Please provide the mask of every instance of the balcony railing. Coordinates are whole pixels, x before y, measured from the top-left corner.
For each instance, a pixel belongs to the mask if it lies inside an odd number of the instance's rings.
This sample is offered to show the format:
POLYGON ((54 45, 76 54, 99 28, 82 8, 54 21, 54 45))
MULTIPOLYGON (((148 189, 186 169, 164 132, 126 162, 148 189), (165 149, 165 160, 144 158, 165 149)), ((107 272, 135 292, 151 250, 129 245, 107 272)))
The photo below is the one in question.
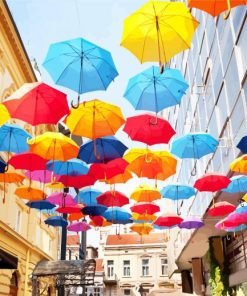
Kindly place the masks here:
POLYGON ((111 275, 104 275, 104 276, 103 280, 105 284, 110 284, 112 285, 117 284, 118 280, 117 275, 115 274, 111 275))

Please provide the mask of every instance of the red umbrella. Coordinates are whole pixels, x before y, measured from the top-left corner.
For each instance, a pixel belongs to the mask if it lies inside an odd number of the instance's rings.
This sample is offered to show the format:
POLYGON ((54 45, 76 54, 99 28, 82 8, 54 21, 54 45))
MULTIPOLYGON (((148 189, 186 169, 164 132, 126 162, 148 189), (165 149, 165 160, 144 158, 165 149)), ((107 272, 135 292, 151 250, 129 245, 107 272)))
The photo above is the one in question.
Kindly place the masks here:
POLYGON ((41 124, 57 124, 61 118, 69 113, 69 109, 66 94, 56 89, 51 87, 44 83, 39 83, 27 83, 25 84, 13 94, 11 95, 10 99, 3 103, 7 108, 12 118, 16 118, 24 121, 34 126, 41 124))
POLYGON ((175 226, 179 224, 183 221, 183 218, 182 218, 174 213, 167 213, 163 215, 159 217, 158 217, 154 223, 155 225, 163 227, 171 227, 175 226))
POLYGON ((70 206, 60 207, 55 210, 58 211, 56 212, 69 214, 74 213, 79 213, 81 211, 81 207, 77 205, 73 206, 70 206))
POLYGON ((107 221, 104 217, 100 216, 90 216, 91 221, 90 222, 89 224, 95 227, 103 227, 112 225, 112 223, 107 221))
POLYGON ((229 178, 222 174, 216 173, 210 173, 206 174, 200 178, 195 182, 194 187, 195 188, 199 191, 215 192, 216 191, 221 190, 227 187, 231 182, 231 181, 229 178))
POLYGON ((57 182, 60 182, 66 187, 82 188, 88 186, 94 185, 95 181, 95 179, 90 176, 88 174, 86 175, 72 176, 64 175, 58 176, 56 179, 57 182))
POLYGON ((217 202, 219 203, 215 203, 213 206, 212 205, 208 211, 208 214, 211 216, 217 217, 218 216, 224 216, 229 214, 235 210, 236 208, 237 207, 228 202, 217 202))
POLYGON ((33 153, 27 152, 25 153, 23 153, 12 156, 8 163, 14 167, 15 169, 19 169, 32 171, 39 170, 45 170, 46 168, 46 166, 47 160, 33 153))
POLYGON ((135 205, 130 208, 132 212, 134 212, 140 214, 149 214, 151 215, 155 213, 160 211, 160 207, 157 205, 153 203, 140 203, 142 202, 134 204, 135 205))
POLYGON ((118 206, 119 207, 129 204, 129 200, 127 196, 118 191, 108 191, 100 195, 96 198, 98 203, 108 207, 118 206))
POLYGON ((247 223, 247 214, 245 213, 240 214, 238 213, 233 212, 227 216, 226 220, 227 222, 235 224, 237 226, 241 225, 239 224, 243 224, 247 223))
POLYGON ((121 158, 118 158, 111 161, 110 161, 106 164, 96 163, 91 165, 89 170, 88 175, 92 177, 94 180, 109 179, 124 172, 126 168, 129 163, 125 160, 121 158))
POLYGON ((160 117, 156 118, 155 116, 148 114, 139 115, 127 118, 127 120, 123 130, 129 135, 132 140, 139 141, 144 143, 148 145, 160 144, 165 143, 169 143, 172 136, 176 134, 175 130, 172 127, 169 122, 165 120, 160 117))

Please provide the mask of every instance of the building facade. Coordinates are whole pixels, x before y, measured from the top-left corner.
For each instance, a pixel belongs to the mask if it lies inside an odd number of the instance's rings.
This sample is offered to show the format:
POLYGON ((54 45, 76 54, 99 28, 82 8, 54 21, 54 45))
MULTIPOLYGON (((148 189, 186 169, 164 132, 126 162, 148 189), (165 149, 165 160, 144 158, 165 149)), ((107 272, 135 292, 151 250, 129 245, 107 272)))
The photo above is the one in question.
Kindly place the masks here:
MULTIPOLYGON (((44 214, 39 214, 36 210, 30 209, 25 205, 24 201, 15 196, 14 192, 18 184, 6 184, 4 194, 4 186, 0 184, 1 207, 0 214, 0 295, 11 295, 26 296, 31 295, 31 273, 37 263, 41 260, 57 260, 58 238, 57 230, 48 227, 42 222, 45 218, 44 214), (3 197, 5 193, 7 200, 3 204, 3 197)), ((8 9, 6 2, 0 0, 0 102, 7 98, 13 92, 27 82, 35 82, 36 78, 14 22, 8 9)), ((47 127, 43 126, 38 130, 41 132, 48 129, 51 130, 55 127, 47 127)), ((0 156, 6 160, 6 154, 1 152, 0 156)), ((30 131, 31 128, 22 123, 23 127, 30 131)))
MULTIPOLYGON (((187 184, 193 186, 194 182, 205 173, 216 172, 232 176, 228 165, 241 153, 236 147, 240 139, 247 134, 247 83, 246 79, 247 59, 247 46, 246 5, 232 9, 229 19, 225 20, 222 14, 215 18, 200 10, 192 9, 192 14, 201 22, 195 33, 191 49, 183 52, 172 59, 169 66, 180 70, 190 86, 180 105, 163 112, 164 117, 172 124, 179 136, 192 132, 206 132, 219 139, 220 143, 215 153, 202 158, 197 162, 195 175, 194 171, 194 162, 190 160, 182 160, 177 175, 171 181, 187 184)), ((206 259, 209 247, 208 241, 210 237, 219 237, 225 253, 229 253, 234 244, 237 249, 241 250, 241 254, 245 254, 246 244, 240 240, 229 243, 225 243, 226 232, 216 231, 214 226, 217 221, 208 218, 206 211, 212 203, 213 196, 216 201, 226 200, 233 203, 238 204, 239 195, 229 194, 218 192, 214 194, 204 192, 200 192, 195 197, 180 203, 180 211, 184 217, 189 216, 194 216, 203 218, 206 226, 196 231, 180 229, 171 231, 171 238, 168 243, 169 273, 170 277, 177 272, 182 272, 183 282, 186 291, 190 290, 199 295, 210 295, 208 283, 210 268, 206 259), (198 277, 195 273, 202 268, 204 276, 198 277), (193 283, 194 289, 190 288, 191 273, 193 273, 193 283)), ((230 273, 229 282, 230 286, 240 288, 247 281, 246 256, 242 256, 242 263, 234 267, 230 266, 230 273)))

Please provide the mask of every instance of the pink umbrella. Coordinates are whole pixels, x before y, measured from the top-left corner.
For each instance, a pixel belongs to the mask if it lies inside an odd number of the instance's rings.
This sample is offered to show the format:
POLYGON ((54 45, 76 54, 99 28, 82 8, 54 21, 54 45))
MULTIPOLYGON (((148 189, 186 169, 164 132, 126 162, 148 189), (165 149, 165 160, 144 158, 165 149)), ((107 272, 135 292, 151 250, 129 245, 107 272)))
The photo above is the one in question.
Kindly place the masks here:
POLYGON ((50 183, 51 181, 52 176, 52 172, 51 172, 47 170, 37 170, 33 171, 29 171, 25 172, 25 176, 29 179, 36 181, 39 181, 41 183, 50 183))
POLYGON ((76 203, 73 198, 70 194, 65 194, 62 192, 57 192, 48 196, 47 201, 48 201, 53 204, 58 205, 60 207, 75 206, 76 204, 76 203))
POLYGON ((84 232, 92 228, 86 223, 84 222, 75 222, 71 224, 67 227, 68 232, 69 231, 72 231, 77 232, 81 231, 84 232))
POLYGON ((56 209, 56 211, 60 213, 64 213, 68 214, 77 213, 81 212, 81 207, 78 205, 74 205, 76 206, 64 206, 63 208, 63 206, 56 209))

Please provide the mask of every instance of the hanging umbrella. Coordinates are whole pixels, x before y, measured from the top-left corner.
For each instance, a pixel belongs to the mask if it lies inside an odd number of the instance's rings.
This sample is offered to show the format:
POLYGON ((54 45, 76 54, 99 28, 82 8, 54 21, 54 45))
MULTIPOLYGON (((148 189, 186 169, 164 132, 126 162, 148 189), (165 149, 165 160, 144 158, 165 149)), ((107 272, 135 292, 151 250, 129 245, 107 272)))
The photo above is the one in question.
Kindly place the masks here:
POLYGON ((237 147, 243 154, 247 154, 247 136, 244 136, 237 145, 237 147))
POLYGON ((52 204, 46 200, 41 200, 37 201, 27 202, 26 204, 28 207, 36 209, 41 211, 42 210, 50 210, 56 207, 54 204, 52 204))
POLYGON ((65 175, 59 176, 56 178, 56 182, 60 182, 66 187, 73 187, 78 189, 89 186, 94 185, 94 183, 97 181, 91 175, 87 174, 88 175, 73 176, 69 176, 65 175))
POLYGON ((91 221, 88 223, 92 226, 97 227, 104 227, 112 225, 112 223, 107 221, 104 217, 100 216, 90 216, 91 221))
POLYGON ((19 169, 32 171, 37 170, 45 170, 46 166, 47 160, 38 155, 29 152, 25 152, 25 153, 18 154, 11 157, 8 163, 14 167, 15 169, 19 169))
POLYGON ((185 218, 178 226, 179 228, 192 229, 197 229, 203 227, 205 225, 202 221, 201 219, 193 217, 187 217, 189 218, 185 218))
POLYGON ((31 180, 38 181, 41 183, 49 183, 51 181, 52 177, 52 173, 50 171, 46 170, 35 170, 33 171, 26 171, 25 174, 26 177, 31 180))
POLYGON ((71 222, 76 220, 78 221, 86 216, 81 212, 78 213, 72 213, 68 215, 68 220, 71 222))
POLYGON ((81 209, 81 210, 84 215, 97 216, 102 216, 107 209, 107 207, 99 204, 90 204, 92 205, 87 205, 81 209))
POLYGON ((230 165, 230 169, 233 171, 241 173, 247 173, 247 154, 245 154, 241 156, 233 161, 230 165))
POLYGON ((20 119, 34 126, 41 124, 57 124, 61 118, 69 113, 68 103, 67 101, 66 94, 42 82, 36 82, 32 83, 26 83, 9 97, 7 101, 4 102, 4 104, 7 108, 12 118, 20 119))
MULTIPOLYGON (((156 114, 160 111, 168 107, 180 104, 182 96, 184 95, 189 86, 181 74, 179 70, 166 68, 161 75, 159 67, 152 66, 148 69, 135 76, 129 80, 127 88, 125 92, 124 96, 133 106, 137 110, 146 110, 156 112, 156 114)), ((146 125, 151 122, 156 122, 152 118, 152 121, 148 120, 146 121, 146 125)), ((160 118, 158 121, 160 121, 159 126, 162 122, 160 118)), ((151 128, 155 129, 155 125, 151 128)))
POLYGON ((155 225, 165 227, 163 226, 170 227, 171 227, 179 225, 183 220, 184 219, 174 213, 167 213, 158 217, 154 222, 155 225))
POLYGON ((231 183, 230 179, 226 176, 222 174, 218 173, 208 173, 206 174, 200 178, 197 179, 194 185, 195 188, 199 191, 211 192, 215 192, 221 190, 225 188, 231 183))
POLYGON ((131 214, 126 210, 120 207, 113 207, 109 208, 104 212, 102 216, 108 221, 114 224, 125 224, 132 223, 131 216, 131 214))
POLYGON ((208 211, 208 214, 211 216, 217 217, 218 216, 224 216, 229 214, 235 210, 236 208, 235 206, 228 202, 223 201, 223 202, 214 203, 210 208, 208 211))
POLYGON ((45 199, 47 195, 43 191, 38 188, 27 186, 18 186, 20 187, 16 188, 15 192, 14 192, 19 198, 24 199, 31 201, 38 201, 43 200, 45 199))
POLYGON ((125 145, 114 137, 102 137, 104 138, 99 138, 89 142, 81 146, 80 148, 78 157, 82 160, 89 164, 92 163, 106 163, 112 160, 117 158, 121 158, 126 150, 129 148, 125 146, 125 145), (97 152, 97 153, 96 157, 95 155, 95 148, 97 152))
POLYGON ((161 194, 163 198, 167 198, 173 200, 179 200, 188 199, 196 194, 196 192, 194 188, 190 186, 187 185, 177 184, 166 185, 161 191, 161 194))
POLYGON ((127 196, 118 191, 107 191, 103 193, 96 198, 98 203, 107 207, 112 207, 114 206, 121 207, 125 205, 129 204, 129 200, 127 196))
POLYGON ((81 207, 78 205, 72 205, 70 206, 62 206, 57 208, 56 210, 58 213, 67 214, 76 213, 80 213, 81 211, 81 207))
POLYGON ((123 130, 127 133, 132 140, 139 141, 149 145, 168 143, 173 135, 176 133, 168 121, 165 120, 160 117, 155 118, 155 116, 147 114, 142 114, 144 115, 140 115, 127 118, 126 123, 123 130))
POLYGON ((97 204, 97 197, 102 194, 102 192, 98 190, 94 189, 87 189, 87 188, 79 191, 79 192, 74 199, 74 201, 80 204, 88 205, 92 205, 97 204))
POLYGON ((226 19, 228 18, 230 14, 231 8, 242 5, 246 5, 246 0, 225 0, 221 1, 217 0, 209 0, 205 1, 195 0, 188 0, 188 6, 191 8, 195 7, 195 8, 199 9, 208 13, 214 17, 225 11, 227 11, 224 16, 225 20, 226 19))
POLYGON ((3 203, 5 203, 5 198, 6 184, 11 183, 19 183, 23 181, 25 177, 19 174, 15 173, 0 173, 0 183, 3 183, 3 203))
POLYGON ((79 232, 84 232, 92 228, 86 223, 84 222, 74 222, 70 224, 67 228, 68 231, 79 232))
POLYGON ((184 3, 176 2, 172 2, 150 1, 127 18, 124 20, 124 29, 121 44, 123 46, 129 50, 138 58, 141 63, 157 61, 161 64, 166 64, 172 57, 180 52, 189 48, 195 31, 199 23, 190 13, 184 3))
POLYGON ((47 201, 48 201, 53 204, 60 206, 58 207, 62 207, 75 206, 76 204, 76 203, 71 195, 68 193, 58 192, 60 193, 55 192, 57 193, 53 193, 47 197, 47 201))
POLYGON ((138 187, 131 193, 130 198, 135 200, 138 202, 153 202, 151 201, 157 200, 161 198, 161 195, 158 189, 154 187, 152 187, 148 185, 141 185, 138 187))
POLYGON ((4 173, 6 171, 7 163, 3 160, 0 158, 0 173, 4 173))
POLYGON ((4 105, 5 104, 0 103, 0 126, 7 122, 10 118, 10 115, 7 109, 4 105))
POLYGON ((138 233, 140 235, 148 235, 153 229, 153 228, 150 224, 146 223, 140 224, 142 223, 138 224, 140 223, 136 223, 132 225, 131 224, 130 228, 132 231, 138 233))
POLYGON ((235 213, 238 214, 246 214, 247 212, 247 203, 245 202, 241 203, 235 210, 235 213))
POLYGON ((151 215, 160 211, 160 207, 157 205, 153 203, 148 203, 141 202, 134 204, 131 208, 130 206, 131 211, 136 213, 143 214, 149 214, 151 215))
MULTIPOLYGON (((234 226, 240 226, 238 225, 247 223, 247 213, 239 213, 233 212, 229 214, 226 219, 227 222, 234 224, 234 226)), ((226 225, 225 225, 226 227, 228 226, 226 225)))
POLYGON ((54 216, 50 217, 44 221, 45 224, 56 227, 64 227, 68 225, 68 223, 65 219, 60 216, 54 216))
POLYGON ((60 182, 49 182, 44 185, 48 188, 55 190, 58 190, 63 189, 66 187, 60 182))
POLYGON ((30 152, 34 153, 48 160, 59 160, 64 161, 73 158, 77 157, 79 149, 78 145, 72 140, 61 133, 51 132, 45 132, 45 133, 32 139, 28 141, 28 143, 30 147, 30 152))
POLYGON ((110 52, 82 38, 74 39, 51 44, 44 62, 43 65, 49 73, 56 84, 61 85, 73 90, 78 93, 78 107, 79 103, 79 95, 87 92, 99 90, 105 90, 118 74, 111 55, 110 52))
POLYGON ((145 214, 147 213, 141 214, 132 212, 132 219, 135 221, 141 222, 142 221, 147 222, 151 222, 157 219, 157 216, 152 214, 153 215, 149 214, 145 214))
POLYGON ((246 192, 247 190, 247 176, 243 175, 239 175, 237 176, 232 176, 234 177, 230 178, 231 182, 226 188, 222 190, 222 191, 230 193, 246 192))
POLYGON ((89 170, 86 164, 80 160, 76 158, 71 159, 66 161, 61 161, 57 160, 53 161, 49 161, 46 166, 47 170, 52 171, 57 175, 64 175, 75 176, 87 174, 88 170, 89 170))
POLYGON ((238 225, 240 226, 234 227, 224 227, 224 230, 228 232, 233 232, 235 233, 241 231, 241 232, 247 229, 247 225, 243 224, 238 225))
POLYGON ((106 183, 107 184, 113 185, 118 184, 123 184, 127 183, 131 178, 132 180, 132 175, 126 168, 125 171, 123 173, 119 174, 116 175, 108 179, 106 179, 100 180, 106 183))

